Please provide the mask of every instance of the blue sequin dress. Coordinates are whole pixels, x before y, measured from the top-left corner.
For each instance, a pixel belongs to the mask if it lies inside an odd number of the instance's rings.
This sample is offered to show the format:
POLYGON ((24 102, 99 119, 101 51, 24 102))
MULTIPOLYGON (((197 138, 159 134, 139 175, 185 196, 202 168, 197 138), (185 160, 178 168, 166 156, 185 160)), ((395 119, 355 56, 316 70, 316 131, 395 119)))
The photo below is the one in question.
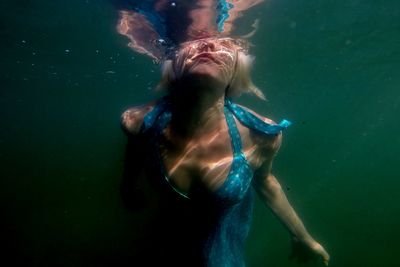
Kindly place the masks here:
POLYGON ((152 111, 145 116, 141 131, 151 148, 147 162, 152 184, 156 190, 160 203, 157 214, 154 218, 153 223, 149 225, 149 230, 153 233, 152 237, 147 237, 144 243, 142 256, 144 256, 149 265, 162 263, 168 266, 190 266, 237 267, 245 266, 244 259, 244 246, 251 222, 253 203, 253 191, 251 185, 253 173, 247 160, 242 150, 241 138, 234 117, 236 117, 244 126, 269 135, 276 135, 291 124, 285 120, 278 124, 268 124, 226 98, 224 111, 230 135, 233 154, 233 159, 230 170, 226 179, 220 188, 215 192, 209 192, 199 189, 191 193, 190 198, 176 190, 168 181, 165 168, 160 157, 159 142, 163 130, 171 119, 168 97, 161 98, 152 111))

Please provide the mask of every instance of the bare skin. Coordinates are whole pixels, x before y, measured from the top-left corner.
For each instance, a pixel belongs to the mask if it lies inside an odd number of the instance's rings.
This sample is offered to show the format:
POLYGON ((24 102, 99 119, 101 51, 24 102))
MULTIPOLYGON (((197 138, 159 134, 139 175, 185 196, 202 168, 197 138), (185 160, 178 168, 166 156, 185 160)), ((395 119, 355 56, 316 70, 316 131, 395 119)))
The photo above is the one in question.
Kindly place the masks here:
MULTIPOLYGON (((225 90, 232 78, 236 58, 234 50, 229 57, 226 53, 227 47, 211 40, 207 40, 202 43, 190 43, 183 47, 174 63, 177 69, 181 70, 179 86, 170 92, 175 108, 171 110, 172 116, 170 124, 165 128, 161 142, 162 157, 171 183, 178 191, 190 197, 192 191, 198 186, 213 193, 220 187, 226 178, 232 162, 232 152, 229 134, 223 111, 225 90)), ((259 134, 243 126, 237 121, 238 128, 243 142, 243 150, 255 174, 253 181, 253 186, 262 200, 273 212, 286 227, 296 241, 308 250, 311 254, 320 259, 328 266, 329 255, 321 245, 308 233, 301 220, 290 204, 277 179, 271 172, 273 160, 281 145, 282 135, 269 136, 259 134)), ((122 124, 125 130, 133 136, 137 135, 146 113, 153 108, 153 103, 144 106, 128 109, 122 116, 122 124)), ((267 122, 272 123, 269 119, 255 114, 267 122)))

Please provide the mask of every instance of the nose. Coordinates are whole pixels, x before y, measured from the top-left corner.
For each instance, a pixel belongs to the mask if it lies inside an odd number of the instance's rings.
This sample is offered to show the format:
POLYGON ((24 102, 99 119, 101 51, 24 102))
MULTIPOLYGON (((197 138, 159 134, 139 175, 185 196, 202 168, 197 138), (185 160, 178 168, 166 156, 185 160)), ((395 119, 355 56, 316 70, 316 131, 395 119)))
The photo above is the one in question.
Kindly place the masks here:
POLYGON ((201 51, 214 51, 215 49, 215 44, 211 42, 206 41, 202 41, 198 46, 198 50, 201 51))

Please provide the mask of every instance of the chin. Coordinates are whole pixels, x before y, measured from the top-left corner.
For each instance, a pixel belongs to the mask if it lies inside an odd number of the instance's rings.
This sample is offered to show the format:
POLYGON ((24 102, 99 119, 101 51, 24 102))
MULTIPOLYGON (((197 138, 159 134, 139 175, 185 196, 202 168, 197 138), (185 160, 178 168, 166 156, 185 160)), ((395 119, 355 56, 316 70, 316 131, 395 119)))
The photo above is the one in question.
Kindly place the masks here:
POLYGON ((218 76, 220 73, 219 69, 215 67, 210 64, 198 64, 196 65, 191 67, 188 71, 188 73, 194 74, 207 75, 214 76, 218 76))
POLYGON ((205 84, 208 86, 225 86, 228 84, 226 80, 222 78, 222 75, 218 72, 211 72, 207 70, 201 69, 197 69, 196 71, 192 71, 185 74, 182 78, 190 83, 205 84))
POLYGON ((177 87, 186 88, 191 88, 191 92, 195 94, 200 93, 213 92, 217 92, 214 90, 218 90, 222 88, 224 89, 227 87, 227 83, 223 82, 219 79, 213 76, 208 74, 196 73, 191 73, 182 77, 178 82, 179 86, 177 87))
POLYGON ((221 68, 222 67, 215 63, 210 61, 211 62, 206 61, 208 62, 202 62, 189 67, 185 72, 185 76, 192 76, 190 77, 198 76, 202 78, 207 79, 217 80, 221 82, 225 82, 226 80, 225 76, 221 68))

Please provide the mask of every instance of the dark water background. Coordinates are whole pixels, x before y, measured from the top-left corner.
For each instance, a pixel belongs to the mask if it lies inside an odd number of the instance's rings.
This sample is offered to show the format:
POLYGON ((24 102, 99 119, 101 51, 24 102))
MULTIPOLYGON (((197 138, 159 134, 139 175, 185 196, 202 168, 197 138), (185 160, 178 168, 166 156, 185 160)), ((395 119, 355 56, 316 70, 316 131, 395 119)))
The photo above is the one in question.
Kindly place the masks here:
MULTIPOLYGON (((135 246, 134 237, 141 223, 121 205, 118 188, 121 176, 125 139, 119 127, 119 115, 129 106, 143 103, 157 96, 151 89, 157 83, 159 67, 146 57, 134 53, 126 47, 126 40, 115 32, 116 13, 107 0, 36 1, 30 0, 0 1, 0 83, 0 189, 1 223, 2 261, 10 258, 12 266, 138 266, 130 255, 135 246)), ((400 2, 392 0, 306 1, 273 0, 253 11, 253 15, 262 17, 260 30, 252 40, 256 46, 251 50, 257 58, 253 75, 256 84, 262 88, 270 101, 264 102, 248 96, 242 98, 241 102, 276 120, 283 118, 291 119, 295 124, 285 133, 284 142, 274 168, 290 199, 312 234, 325 245, 332 257, 331 266, 399 266, 400 184, 400 124, 398 119, 400 98, 400 2)), ((248 245, 247 253, 249 266, 321 266, 317 264, 299 265, 288 260, 290 244, 287 232, 266 208, 257 203, 253 226, 248 245)))

